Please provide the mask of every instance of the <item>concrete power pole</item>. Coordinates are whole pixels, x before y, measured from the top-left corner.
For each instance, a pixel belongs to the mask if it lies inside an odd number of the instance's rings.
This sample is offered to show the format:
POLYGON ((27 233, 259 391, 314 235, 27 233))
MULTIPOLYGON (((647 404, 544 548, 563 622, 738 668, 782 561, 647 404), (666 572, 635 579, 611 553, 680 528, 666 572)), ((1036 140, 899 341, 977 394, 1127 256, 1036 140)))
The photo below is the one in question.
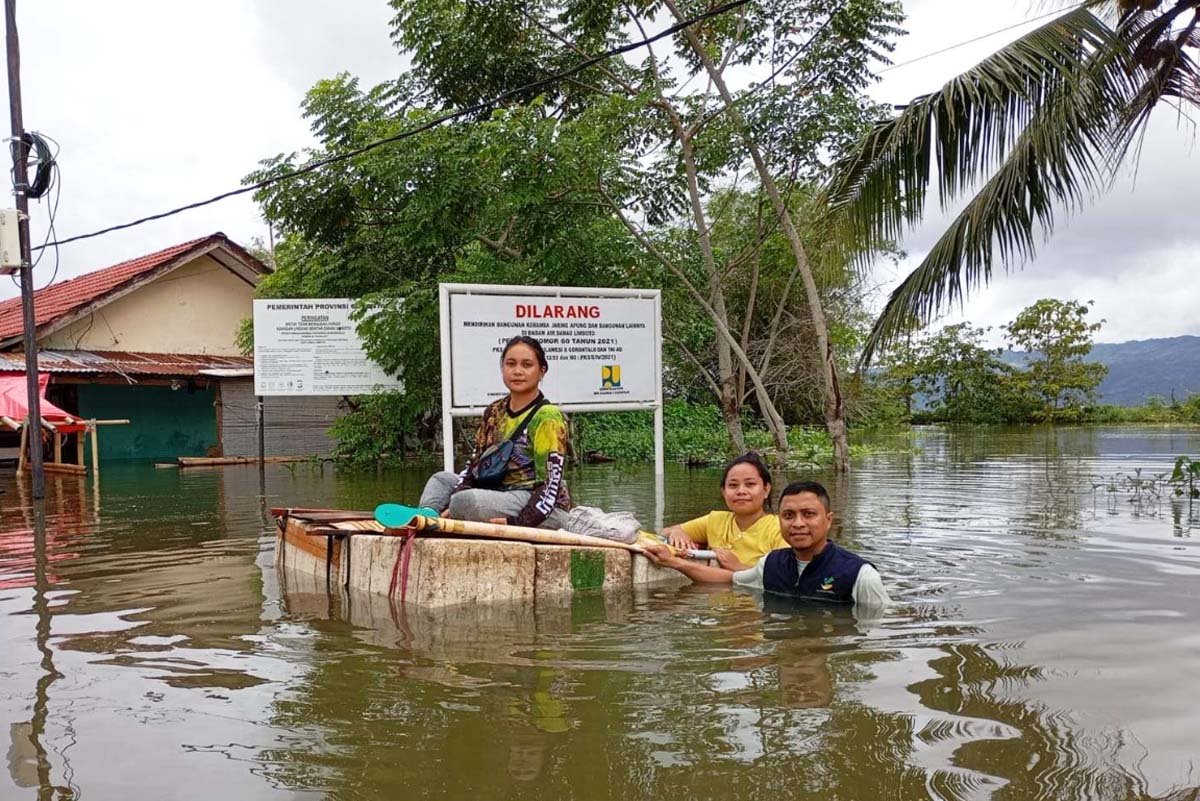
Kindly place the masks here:
POLYGON ((25 423, 28 430, 29 463, 32 476, 34 499, 43 499, 45 482, 42 454, 40 399, 35 332, 34 294, 28 208, 28 185, 27 162, 29 146, 25 141, 20 83, 20 61, 19 40, 16 22, 16 0, 4 0, 5 4, 8 81, 12 137, 11 144, 13 156, 14 193, 19 214, 18 230, 20 239, 21 261, 20 269, 24 332, 24 344, 28 397, 28 412, 25 423))

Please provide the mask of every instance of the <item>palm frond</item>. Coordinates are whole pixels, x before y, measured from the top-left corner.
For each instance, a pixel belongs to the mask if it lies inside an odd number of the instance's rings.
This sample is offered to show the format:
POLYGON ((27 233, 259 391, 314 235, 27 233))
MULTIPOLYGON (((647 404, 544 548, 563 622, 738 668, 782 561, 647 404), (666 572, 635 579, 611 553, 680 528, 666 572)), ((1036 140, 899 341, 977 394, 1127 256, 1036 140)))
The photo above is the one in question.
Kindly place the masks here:
POLYGON ((1049 93, 1007 154, 1003 163, 963 208, 917 268, 895 289, 869 336, 862 358, 865 364, 879 347, 911 331, 914 319, 925 323, 973 288, 990 280, 995 262, 1009 266, 1034 256, 1039 233, 1047 237, 1053 230, 1056 210, 1064 206, 1070 211, 1084 202, 1113 175, 1113 166, 1124 156, 1137 131, 1111 123, 1122 107, 1112 105, 1108 114, 1097 117, 1095 108, 1111 101, 1113 93, 1126 94, 1125 78, 1110 72, 1109 78, 1120 82, 1120 87, 1101 82, 1084 82, 1049 93))
POLYGON ((1133 68, 1116 42, 1114 30, 1087 9, 1075 9, 1026 34, 929 95, 913 101, 895 119, 880 125, 836 166, 827 199, 834 214, 846 216, 859 253, 868 254, 886 242, 899 240, 904 231, 921 219, 933 184, 943 209, 987 178, 984 185, 914 273, 894 292, 869 341, 864 362, 880 344, 909 329, 914 319, 925 323, 972 288, 991 279, 993 264, 1032 256, 1038 231, 1050 232, 1056 206, 1077 207, 1108 181, 1113 166, 1125 153, 1131 138, 1115 124, 1137 89, 1133 68))
POLYGON ((1131 52, 1133 60, 1145 76, 1125 115, 1124 124, 1130 127, 1141 127, 1152 112, 1161 102, 1173 99, 1200 106, 1200 66, 1192 54, 1200 50, 1200 3, 1195 0, 1177 0, 1169 9, 1149 11, 1136 5, 1120 16, 1117 34, 1131 52))

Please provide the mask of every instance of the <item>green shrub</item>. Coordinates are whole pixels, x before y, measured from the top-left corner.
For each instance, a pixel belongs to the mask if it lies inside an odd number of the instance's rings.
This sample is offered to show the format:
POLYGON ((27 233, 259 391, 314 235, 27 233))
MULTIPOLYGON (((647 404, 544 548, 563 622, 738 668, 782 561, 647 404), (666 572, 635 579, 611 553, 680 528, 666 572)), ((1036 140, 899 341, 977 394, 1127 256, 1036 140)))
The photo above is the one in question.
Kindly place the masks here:
MULTIPOLYGON (((683 399, 674 399, 664 403, 664 447, 666 460, 696 464, 711 464, 723 462, 729 455, 729 441, 724 422, 717 407, 713 405, 691 403, 683 399)), ((648 461, 654 458, 653 412, 608 412, 575 415, 575 451, 581 456, 596 452, 623 461, 648 461)), ((762 447, 761 440, 771 441, 764 430, 762 436, 754 437, 755 447, 762 447)), ((752 440, 747 430, 748 444, 752 440)))

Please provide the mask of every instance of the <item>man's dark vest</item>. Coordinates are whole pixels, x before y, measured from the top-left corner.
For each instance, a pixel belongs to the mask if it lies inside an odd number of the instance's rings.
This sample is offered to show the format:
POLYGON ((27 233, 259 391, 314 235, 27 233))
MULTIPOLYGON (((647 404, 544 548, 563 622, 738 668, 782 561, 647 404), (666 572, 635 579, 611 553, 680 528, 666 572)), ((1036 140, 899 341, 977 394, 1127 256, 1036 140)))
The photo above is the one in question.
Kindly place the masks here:
POLYGON ((853 591, 861 566, 871 564, 856 554, 828 541, 824 549, 800 571, 794 551, 790 548, 774 550, 765 557, 763 576, 764 590, 776 594, 835 603, 853 604, 853 591))

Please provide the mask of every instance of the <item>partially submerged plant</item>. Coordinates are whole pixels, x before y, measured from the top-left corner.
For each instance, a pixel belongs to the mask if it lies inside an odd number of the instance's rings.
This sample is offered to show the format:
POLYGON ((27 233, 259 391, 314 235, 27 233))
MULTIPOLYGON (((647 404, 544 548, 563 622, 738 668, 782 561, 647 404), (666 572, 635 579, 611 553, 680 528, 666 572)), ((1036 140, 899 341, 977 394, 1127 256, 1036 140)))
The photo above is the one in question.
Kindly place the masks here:
POLYGON ((1176 460, 1173 472, 1170 477, 1170 482, 1174 487, 1175 495, 1181 497, 1185 496, 1190 500, 1200 498, 1200 469, 1200 461, 1194 460, 1189 456, 1181 455, 1176 460))

